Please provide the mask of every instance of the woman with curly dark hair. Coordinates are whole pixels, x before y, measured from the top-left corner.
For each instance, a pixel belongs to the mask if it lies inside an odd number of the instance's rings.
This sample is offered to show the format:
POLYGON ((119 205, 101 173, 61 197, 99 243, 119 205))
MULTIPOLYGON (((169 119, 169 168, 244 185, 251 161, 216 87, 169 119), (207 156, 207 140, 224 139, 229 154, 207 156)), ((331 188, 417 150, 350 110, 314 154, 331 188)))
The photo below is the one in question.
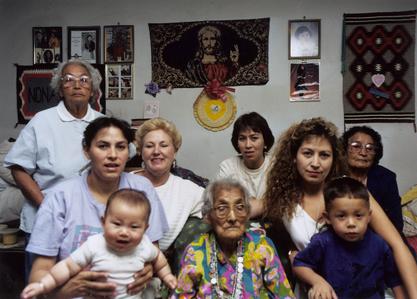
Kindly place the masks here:
MULTIPOLYGON (((339 140, 336 126, 322 118, 312 118, 300 122, 290 127, 279 139, 267 181, 264 212, 265 217, 272 221, 274 228, 284 227, 290 236, 295 246, 288 253, 291 262, 298 250, 304 249, 312 237, 324 223, 324 205, 323 188, 325 183, 335 177, 339 176, 345 172, 345 163, 343 149, 339 140)), ((417 298, 417 268, 413 258, 397 231, 376 201, 372 197, 370 201, 372 212, 371 227, 378 234, 391 246, 398 267, 405 286, 411 298, 417 298)), ((277 240, 281 235, 274 237, 280 248, 286 245, 283 241, 277 240)), ((300 291, 296 291, 297 298, 303 298, 300 291)))

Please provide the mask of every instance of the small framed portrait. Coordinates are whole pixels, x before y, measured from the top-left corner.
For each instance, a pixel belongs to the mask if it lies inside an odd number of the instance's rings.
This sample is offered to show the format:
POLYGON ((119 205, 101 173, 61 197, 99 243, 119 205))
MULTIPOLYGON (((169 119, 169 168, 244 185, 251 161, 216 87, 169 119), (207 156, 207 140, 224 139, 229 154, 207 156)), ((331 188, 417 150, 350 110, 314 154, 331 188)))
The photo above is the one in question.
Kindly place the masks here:
POLYGON ((311 102, 320 100, 320 92, 319 69, 319 63, 290 63, 290 102, 311 102))
POLYGON ((104 63, 134 63, 134 29, 133 25, 118 25, 116 26, 104 26, 104 63))
POLYGON ((128 99, 133 99, 133 70, 132 72, 133 64, 106 64, 106 98, 109 99, 119 100, 128 99))
POLYGON ((321 19, 304 19, 302 20, 289 20, 289 27, 288 31, 289 35, 289 59, 320 59, 320 27, 321 19))
POLYGON ((88 27, 68 27, 68 58, 78 58, 86 61, 90 63, 100 63, 100 26, 92 26, 88 27))
POLYGON ((57 63, 62 62, 62 27, 32 27, 33 43, 33 64, 44 64, 57 63))

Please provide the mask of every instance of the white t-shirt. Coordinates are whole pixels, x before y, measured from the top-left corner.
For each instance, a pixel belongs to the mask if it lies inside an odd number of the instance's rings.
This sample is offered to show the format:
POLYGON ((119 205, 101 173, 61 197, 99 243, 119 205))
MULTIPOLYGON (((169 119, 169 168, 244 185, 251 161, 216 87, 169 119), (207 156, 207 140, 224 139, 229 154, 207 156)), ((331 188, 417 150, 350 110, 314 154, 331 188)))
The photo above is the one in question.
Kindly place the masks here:
POLYGON ((240 156, 235 156, 227 159, 220 163, 217 178, 231 177, 237 180, 243 184, 248 190, 251 197, 260 198, 264 195, 266 188, 266 184, 267 174, 269 167, 271 163, 271 159, 270 155, 266 155, 263 164, 257 169, 250 169, 245 166, 243 160, 240 156))
POLYGON ((202 196, 204 189, 191 181, 171 174, 170 175, 166 183, 155 188, 156 191, 164 209, 167 218, 169 229, 159 241, 160 250, 164 251, 167 250, 177 237, 182 229, 189 216, 195 216, 201 218, 202 196))
POLYGON ((144 235, 139 245, 132 251, 125 254, 121 254, 113 251, 107 247, 103 234, 98 234, 91 236, 77 249, 73 252, 70 256, 74 262, 83 268, 88 265, 91 265, 91 271, 106 272, 109 274, 108 281, 116 283, 116 298, 127 298, 141 298, 140 294, 131 296, 128 296, 126 292, 128 284, 132 283, 134 280, 133 275, 137 272, 143 269, 145 262, 150 262, 156 259, 158 253, 158 249, 152 243, 148 237, 144 235))

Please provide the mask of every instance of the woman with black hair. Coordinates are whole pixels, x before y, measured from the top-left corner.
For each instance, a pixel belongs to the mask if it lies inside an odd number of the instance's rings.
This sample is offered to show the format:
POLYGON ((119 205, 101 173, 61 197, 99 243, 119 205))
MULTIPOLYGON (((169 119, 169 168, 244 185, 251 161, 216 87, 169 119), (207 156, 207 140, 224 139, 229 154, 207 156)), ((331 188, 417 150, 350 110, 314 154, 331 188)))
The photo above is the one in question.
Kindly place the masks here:
MULTIPOLYGON (((129 156, 129 145, 133 140, 133 134, 127 122, 111 117, 100 117, 91 122, 86 128, 83 135, 82 147, 84 154, 89 161, 89 168, 79 176, 74 177, 57 184, 48 191, 38 213, 26 251, 33 253, 36 257, 31 271, 30 282, 38 282, 57 262, 66 258, 86 241, 88 237, 102 232, 102 220, 108 199, 115 191, 124 188, 136 189, 145 193, 151 204, 149 223, 146 233, 152 242, 157 242, 168 229, 168 225, 162 205, 156 192, 149 180, 143 177, 123 172, 129 156)), ((107 280, 108 273, 102 272, 96 272, 84 269, 68 281, 59 289, 52 293, 48 294, 48 298, 63 298, 88 297, 113 298, 116 285, 107 280)), ((146 265, 143 269, 135 274, 134 281, 127 286, 129 294, 135 294, 143 289, 152 276, 152 265, 146 265)), ((126 242, 126 234, 120 237, 121 242, 126 242)), ((115 221, 113 225, 118 226, 119 222, 115 221)), ((67 161, 73 157, 68 156, 67 161)))
POLYGON ((231 177, 242 183, 249 191, 251 206, 251 218, 255 217, 260 215, 262 211, 260 201, 263 197, 265 191, 267 171, 271 161, 270 157, 268 153, 274 143, 274 137, 270 128, 267 122, 262 116, 255 112, 242 115, 235 121, 231 141, 233 146, 238 153, 238 155, 227 159, 220 163, 217 178, 231 177))
POLYGON ((396 174, 390 170, 380 165, 379 162, 383 155, 383 147, 380 134, 373 129, 367 126, 354 126, 349 129, 343 134, 342 139, 343 145, 347 155, 348 169, 349 175, 363 183, 368 189, 372 195, 379 203, 388 217, 401 234, 403 227, 403 222, 401 206, 401 200, 396 179, 396 174))

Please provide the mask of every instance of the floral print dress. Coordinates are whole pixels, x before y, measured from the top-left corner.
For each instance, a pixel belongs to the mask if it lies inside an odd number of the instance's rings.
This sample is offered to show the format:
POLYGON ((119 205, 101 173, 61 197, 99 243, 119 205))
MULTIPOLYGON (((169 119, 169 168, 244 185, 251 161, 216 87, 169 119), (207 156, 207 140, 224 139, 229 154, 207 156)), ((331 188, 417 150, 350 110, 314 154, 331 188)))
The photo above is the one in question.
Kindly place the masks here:
MULTIPOLYGON (((272 241, 259 231, 247 230, 243 238, 243 272, 241 284, 241 294, 240 298, 244 299, 249 298, 295 298, 272 241)), ((181 261, 181 268, 178 280, 178 286, 171 298, 219 298, 211 282, 213 277, 210 274, 210 260, 213 254, 211 242, 216 242, 213 233, 206 234, 201 235, 198 239, 189 244, 185 251, 181 261)), ((217 257, 218 282, 219 288, 225 295, 224 297, 230 296, 233 292, 235 282, 237 258, 236 254, 229 259, 218 248, 217 257)))

